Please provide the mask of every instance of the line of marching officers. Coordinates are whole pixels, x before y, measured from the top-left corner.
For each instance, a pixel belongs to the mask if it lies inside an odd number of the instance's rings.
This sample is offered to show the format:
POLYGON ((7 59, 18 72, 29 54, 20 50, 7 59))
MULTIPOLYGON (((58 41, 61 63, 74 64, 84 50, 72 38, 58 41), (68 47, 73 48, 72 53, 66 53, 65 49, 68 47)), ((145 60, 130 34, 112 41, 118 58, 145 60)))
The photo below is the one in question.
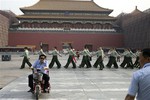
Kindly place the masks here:
MULTIPOLYGON (((68 50, 68 52, 64 54, 69 54, 69 57, 65 66, 64 67, 64 68, 68 68, 69 64, 72 63, 73 67, 71 68, 75 68, 77 67, 76 64, 76 60, 75 58, 76 56, 79 57, 78 55, 83 55, 83 57, 80 66, 79 64, 79 68, 83 68, 86 64, 86 68, 91 68, 92 66, 90 62, 92 56, 93 56, 95 55, 91 55, 91 54, 88 49, 87 47, 84 47, 83 51, 79 52, 79 54, 77 53, 76 52, 72 47, 69 47, 68 50)), ((49 65, 49 69, 50 67, 51 69, 56 61, 57 67, 58 69, 59 67, 60 69, 61 65, 58 59, 57 55, 61 56, 62 55, 58 52, 56 47, 54 47, 53 51, 49 54, 53 55, 52 60, 49 65)), ((100 66, 100 70, 102 70, 104 67, 102 56, 103 54, 104 56, 104 53, 101 47, 95 54, 96 55, 97 55, 98 58, 97 59, 93 66, 94 66, 96 69, 98 65, 100 66)))
POLYGON ((121 54, 118 53, 115 49, 116 48, 111 48, 113 49, 110 49, 108 53, 109 58, 108 65, 107 63, 106 67, 109 68, 112 66, 113 63, 114 67, 114 68, 118 68, 117 60, 121 59, 119 58, 123 56, 124 57, 123 62, 119 65, 123 68, 129 68, 133 69, 134 67, 139 68, 140 68, 140 65, 138 59, 139 61, 139 58, 140 50, 137 50, 135 54, 129 49, 124 49, 124 52, 121 54), (135 57, 136 57, 136 60, 134 64, 133 65, 132 58, 135 57))
MULTIPOLYGON (((73 67, 71 68, 76 68, 77 66, 76 67, 76 62, 77 62, 75 58, 76 56, 78 59, 79 55, 83 55, 83 57, 80 66, 79 64, 79 68, 83 68, 86 64, 86 68, 90 68, 92 67, 91 62, 90 62, 93 56, 97 56, 97 58, 94 64, 93 65, 94 68, 97 68, 99 65, 99 70, 103 70, 104 66, 104 65, 103 61, 105 57, 108 57, 109 59, 108 63, 106 64, 106 68, 111 68, 113 64, 113 67, 117 69, 118 68, 119 68, 118 64, 117 63, 121 57, 125 57, 124 58, 121 64, 120 65, 121 68, 129 68, 133 69, 134 67, 139 68, 140 68, 139 59, 140 50, 137 50, 136 53, 134 53, 129 49, 124 49, 124 51, 123 53, 119 53, 114 49, 116 48, 112 48, 107 52, 109 53, 104 53, 103 49, 101 48, 103 47, 99 47, 97 51, 95 53, 91 54, 86 46, 85 46, 83 50, 84 51, 78 52, 77 52, 71 47, 69 47, 66 53, 64 53, 65 55, 69 54, 69 55, 66 65, 65 64, 64 68, 68 68, 69 64, 72 63, 73 67), (135 57, 136 57, 136 60, 133 65, 132 58, 135 57)), ((61 69, 61 65, 58 59, 58 55, 61 56, 62 56, 57 49, 57 47, 54 47, 51 53, 49 54, 53 56, 51 61, 49 65, 49 68, 52 68, 55 62, 57 65, 58 70, 60 67, 61 69)), ((31 65, 28 60, 23 60, 22 64, 21 69, 25 67, 25 63, 27 63, 30 67, 31 65)), ((25 56, 28 55, 25 51, 24 57, 24 58, 28 58, 25 56)), ((27 49, 24 50, 26 51, 27 49)))
MULTIPOLYGON (((103 47, 99 47, 97 51, 93 54, 91 54, 86 46, 85 46, 83 50, 84 51, 79 52, 79 54, 77 54, 75 50, 71 47, 69 47, 67 53, 64 54, 69 54, 69 55, 66 65, 65 64, 64 68, 68 68, 69 64, 72 63, 73 67, 71 68, 75 68, 77 67, 76 65, 76 61, 75 57, 79 55, 83 55, 83 57, 81 61, 81 65, 80 63, 79 68, 83 68, 86 64, 86 68, 90 68, 92 67, 91 62, 90 62, 93 56, 97 56, 97 58, 93 66, 95 68, 97 68, 99 65, 99 70, 103 70, 104 66, 103 59, 104 61, 104 57, 108 57, 109 59, 108 63, 106 65, 107 68, 111 68, 113 66, 111 65, 115 65, 113 67, 117 69, 118 67, 119 69, 118 63, 117 65, 117 60, 118 60, 122 57, 124 57, 123 61, 120 66, 122 68, 129 68, 133 69, 134 67, 139 68, 140 68, 139 61, 138 62, 139 58, 140 50, 137 50, 136 53, 134 53, 129 49, 125 49, 123 53, 119 53, 114 49, 116 48, 112 48, 107 52, 109 53, 105 54, 102 48, 103 47), (135 57, 136 57, 136 60, 133 65, 132 58, 135 57)), ((61 68, 61 65, 58 59, 57 55, 61 56, 62 55, 58 52, 56 47, 55 46, 51 54, 52 55, 53 55, 51 62, 49 65, 49 69, 50 67, 51 69, 56 61, 57 67, 57 68, 61 68)))

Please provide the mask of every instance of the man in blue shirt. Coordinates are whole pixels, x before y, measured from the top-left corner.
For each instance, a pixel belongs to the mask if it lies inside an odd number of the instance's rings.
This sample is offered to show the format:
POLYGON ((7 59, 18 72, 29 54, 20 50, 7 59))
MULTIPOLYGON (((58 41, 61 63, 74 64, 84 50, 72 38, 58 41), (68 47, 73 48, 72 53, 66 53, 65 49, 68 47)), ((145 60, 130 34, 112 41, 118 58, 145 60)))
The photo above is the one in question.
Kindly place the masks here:
POLYGON ((150 100, 150 48, 145 48, 147 49, 143 49, 141 53, 140 52, 139 60, 141 68, 141 69, 133 73, 133 74, 130 86, 128 92, 127 97, 126 95, 125 100, 134 100, 136 96, 136 99, 139 100, 150 100))
MULTIPOLYGON (((45 93, 45 89, 48 87, 49 77, 49 76, 46 72, 46 71, 48 68, 48 61, 46 60, 46 56, 43 54, 42 53, 39 57, 39 59, 35 61, 35 62, 32 67, 34 69, 34 73, 37 73, 37 70, 41 70, 39 71, 42 72, 43 76, 43 80, 45 80, 44 85, 44 91, 45 93)), ((31 74, 28 76, 29 82, 29 84, 28 84, 30 88, 31 89, 27 92, 32 92, 34 90, 33 87, 33 74, 31 74)))

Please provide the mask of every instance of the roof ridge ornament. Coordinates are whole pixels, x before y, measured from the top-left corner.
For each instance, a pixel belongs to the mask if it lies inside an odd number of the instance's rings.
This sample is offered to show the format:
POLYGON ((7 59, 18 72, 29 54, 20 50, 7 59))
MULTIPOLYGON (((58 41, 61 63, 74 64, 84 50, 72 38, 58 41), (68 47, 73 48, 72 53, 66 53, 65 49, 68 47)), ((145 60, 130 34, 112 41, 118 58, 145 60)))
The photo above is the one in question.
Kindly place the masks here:
POLYGON ((136 9, 138 9, 136 5, 135 8, 136 9))

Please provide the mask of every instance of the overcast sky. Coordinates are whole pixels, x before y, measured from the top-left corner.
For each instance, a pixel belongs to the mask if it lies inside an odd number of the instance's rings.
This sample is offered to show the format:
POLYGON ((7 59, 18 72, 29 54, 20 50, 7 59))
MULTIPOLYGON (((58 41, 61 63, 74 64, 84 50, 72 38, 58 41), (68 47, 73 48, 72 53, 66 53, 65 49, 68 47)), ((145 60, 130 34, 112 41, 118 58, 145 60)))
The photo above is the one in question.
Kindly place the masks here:
MULTIPOLYGON (((94 0, 95 3, 104 8, 112 9, 114 11, 109 15, 114 16, 116 16, 121 13, 124 12, 124 13, 128 13, 132 12, 135 8, 136 5, 138 9, 142 11, 146 10, 146 9, 150 8, 150 0, 94 0)), ((22 13, 19 8, 24 7, 31 6, 40 0, 0 0, 0 10, 11 10, 13 12, 18 15, 22 14, 22 13)))

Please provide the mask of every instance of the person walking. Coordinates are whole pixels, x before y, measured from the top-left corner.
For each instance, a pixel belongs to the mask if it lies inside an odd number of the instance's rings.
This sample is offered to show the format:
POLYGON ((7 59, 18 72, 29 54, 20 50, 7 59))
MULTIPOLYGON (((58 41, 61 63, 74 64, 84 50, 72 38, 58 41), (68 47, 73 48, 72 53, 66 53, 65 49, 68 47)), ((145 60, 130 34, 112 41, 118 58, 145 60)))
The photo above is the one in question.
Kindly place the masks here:
POLYGON ((135 54, 136 58, 136 59, 133 65, 135 68, 140 68, 139 57, 141 51, 139 50, 137 50, 135 54))
POLYGON ((100 67, 99 70, 103 70, 104 66, 103 61, 104 56, 104 52, 102 48, 103 47, 99 47, 96 53, 94 54, 97 55, 97 59, 94 64, 93 67, 96 68, 97 68, 99 64, 100 67))
POLYGON ((73 67, 71 68, 76 68, 76 64, 75 63, 74 58, 76 55, 75 50, 71 47, 70 47, 67 54, 69 54, 69 57, 65 66, 64 67, 64 68, 68 68, 69 64, 72 63, 73 67))
POLYGON ((90 61, 92 61, 92 57, 90 52, 88 48, 86 46, 87 56, 86 54, 87 58, 87 62, 89 67, 86 68, 91 68, 92 66, 90 61))
POLYGON ((82 51, 79 53, 83 55, 83 57, 81 63, 79 66, 79 68, 83 68, 86 64, 86 68, 90 68, 91 66, 89 57, 91 56, 88 50, 87 51, 87 47, 85 46, 83 51, 82 51))
POLYGON ((111 68, 112 64, 115 66, 113 67, 117 69, 118 67, 118 65, 116 60, 117 56, 120 56, 115 49, 116 48, 113 48, 108 51, 109 59, 109 60, 106 66, 107 68, 111 68))
POLYGON ((128 91, 127 96, 126 94, 125 100, 134 100, 136 97, 136 100, 150 100, 150 94, 149 96, 150 92, 150 48, 146 48, 142 50, 139 57, 139 61, 140 63, 141 69, 140 69, 133 73, 130 85, 128 91))
POLYGON ((124 57, 124 58, 121 64, 120 63, 121 68, 125 68, 126 64, 127 66, 128 60, 128 56, 130 53, 128 49, 124 49, 124 52, 120 55, 124 57))
POLYGON ((58 59, 58 55, 57 57, 58 54, 61 58, 61 55, 57 49, 57 47, 54 47, 52 53, 49 54, 52 55, 53 55, 51 62, 49 65, 49 69, 50 67, 51 69, 56 61, 57 67, 58 69, 61 68, 61 65, 58 59))
POLYGON ((21 69, 25 68, 25 64, 27 63, 30 68, 32 65, 29 61, 30 57, 29 59, 29 52, 27 47, 24 47, 24 51, 23 58, 24 56, 21 67, 19 68, 21 69))
POLYGON ((125 56, 127 56, 127 66, 124 68, 129 68, 133 69, 134 67, 132 59, 134 57, 136 57, 134 53, 129 49, 128 48, 129 53, 125 56))

